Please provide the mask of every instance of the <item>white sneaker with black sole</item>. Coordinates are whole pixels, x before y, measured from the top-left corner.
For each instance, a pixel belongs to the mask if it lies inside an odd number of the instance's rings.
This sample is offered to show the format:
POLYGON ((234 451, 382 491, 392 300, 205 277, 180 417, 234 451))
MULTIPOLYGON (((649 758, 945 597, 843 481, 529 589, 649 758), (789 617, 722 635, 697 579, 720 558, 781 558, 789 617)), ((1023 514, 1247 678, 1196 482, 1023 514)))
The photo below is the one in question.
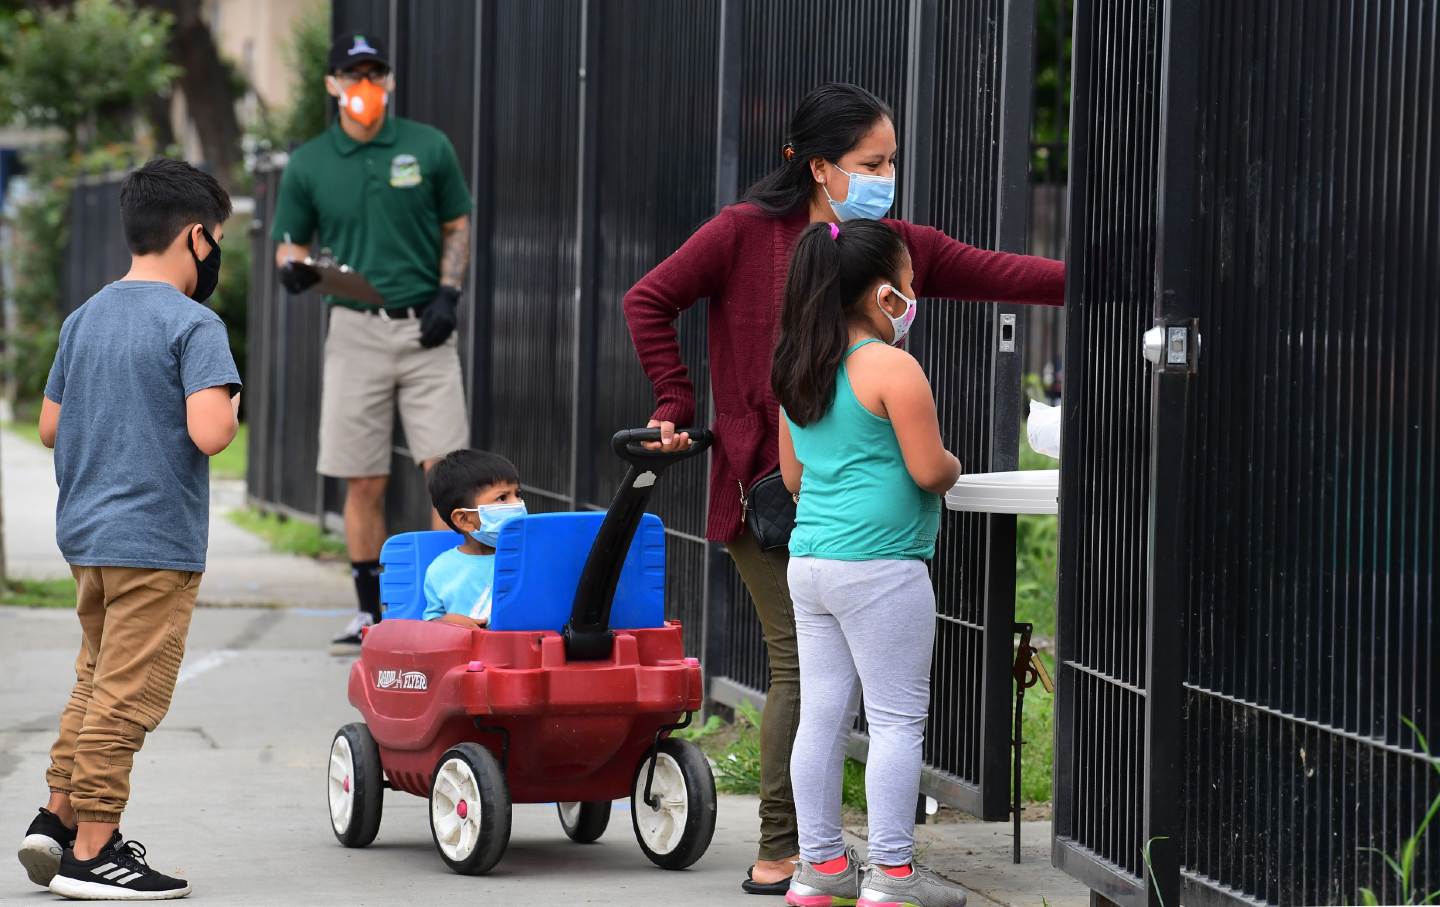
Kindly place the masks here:
POLYGON ((42 808, 29 827, 18 852, 18 857, 31 881, 42 887, 48 887, 57 871, 64 851, 74 845, 76 831, 65 826, 57 816, 42 808))
POLYGON ((331 641, 328 654, 340 656, 353 656, 359 654, 362 640, 362 630, 374 625, 374 618, 367 612, 361 611, 356 613, 347 626, 340 634, 331 641))
POLYGON ((169 877, 149 867, 145 861, 146 852, 144 846, 134 841, 123 841, 118 831, 94 859, 84 861, 77 859, 71 849, 64 850, 58 870, 48 886, 52 893, 74 900, 157 900, 181 898, 191 894, 191 888, 185 880, 169 877))

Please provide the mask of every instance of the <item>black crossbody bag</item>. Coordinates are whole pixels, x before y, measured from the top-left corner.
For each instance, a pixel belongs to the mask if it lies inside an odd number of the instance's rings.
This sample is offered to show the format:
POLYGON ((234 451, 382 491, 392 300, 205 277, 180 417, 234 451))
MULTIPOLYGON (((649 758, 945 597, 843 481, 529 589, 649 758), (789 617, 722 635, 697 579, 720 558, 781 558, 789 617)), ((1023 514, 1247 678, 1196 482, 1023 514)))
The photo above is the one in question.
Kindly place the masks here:
POLYGON ((795 525, 798 494, 792 494, 785 486, 781 472, 777 470, 754 482, 748 491, 740 484, 742 512, 742 521, 764 552, 787 547, 795 525))

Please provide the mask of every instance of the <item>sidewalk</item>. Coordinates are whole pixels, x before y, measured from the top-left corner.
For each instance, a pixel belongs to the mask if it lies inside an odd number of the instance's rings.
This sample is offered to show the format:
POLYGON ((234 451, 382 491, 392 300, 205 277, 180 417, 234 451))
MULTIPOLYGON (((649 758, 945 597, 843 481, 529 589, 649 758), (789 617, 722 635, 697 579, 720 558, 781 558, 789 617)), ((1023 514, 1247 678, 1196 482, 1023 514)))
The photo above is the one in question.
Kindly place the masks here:
MULTIPOLYGON (((294 606, 349 612, 354 610, 353 587, 345 567, 273 552, 265 541, 235 526, 225 514, 244 505, 244 484, 234 480, 212 480, 212 504, 207 569, 201 584, 198 603, 203 606, 227 605, 294 606)), ((69 577, 69 570, 55 544, 54 520, 57 492, 50 452, 27 439, 6 431, 0 438, 0 471, 3 475, 4 535, 9 574, 15 578, 46 579, 69 577)), ((127 527, 117 526, 114 531, 124 532, 127 527)))
MULTIPOLYGON (((212 526, 209 571, 202 586, 201 604, 227 604, 197 610, 171 713, 135 759, 134 801, 124 828, 149 848, 157 868, 189 876, 200 901, 218 904, 407 904, 478 899, 497 904, 688 905, 780 905, 781 898, 749 898, 737 887, 754 853, 758 802, 750 797, 721 796, 715 838, 705 858, 684 873, 667 873, 650 866, 633 839, 628 802, 617 800, 609 830, 597 845, 579 846, 567 841, 550 805, 516 805, 510 849, 493 874, 479 879, 453 875, 435 854, 423 799, 388 792, 379 839, 364 851, 340 848, 329 830, 322 789, 330 739, 337 728, 360 717, 344 698, 350 660, 325 655, 324 643, 335 629, 336 611, 350 608, 348 576, 339 568, 276 553, 217 514, 212 526), (247 600, 267 607, 233 606, 247 600)), ((0 608, 0 662, 16 683, 0 684, 0 834, 19 835, 45 796, 43 777, 57 717, 64 703, 79 633, 68 609, 0 608)), ((962 821, 917 829, 919 859, 972 889, 971 907, 1001 904, 1072 907, 1088 904, 1088 892, 1048 865, 1049 825, 1026 823, 1024 865, 1010 864, 1010 825, 962 821)), ((3 458, 7 548, 15 575, 64 576, 66 571, 53 542, 54 485, 47 452, 8 433, 0 442, 3 458)), ((0 850, 0 903, 59 903, 27 881, 12 857, 0 850)), ((234 485, 216 490, 223 503, 237 504, 234 485)))

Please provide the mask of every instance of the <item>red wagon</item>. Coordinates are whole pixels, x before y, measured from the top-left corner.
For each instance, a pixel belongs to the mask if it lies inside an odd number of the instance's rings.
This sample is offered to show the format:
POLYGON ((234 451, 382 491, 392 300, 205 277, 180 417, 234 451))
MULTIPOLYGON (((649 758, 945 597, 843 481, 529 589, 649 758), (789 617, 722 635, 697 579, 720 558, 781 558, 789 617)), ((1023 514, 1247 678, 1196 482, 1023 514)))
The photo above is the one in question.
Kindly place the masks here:
POLYGON ((377 835, 385 788, 429 798, 432 835, 443 859, 456 873, 484 874, 498 862, 509 841, 512 803, 555 803, 564 832, 577 842, 593 842, 606 830, 614 800, 628 797, 635 835, 647 858, 664 869, 682 869, 700 859, 711 841, 717 800, 709 762, 696 746, 669 733, 687 725, 704 697, 699 661, 684 656, 681 624, 663 619, 665 543, 659 519, 643 512, 656 481, 666 468, 709 447, 709 432, 692 430, 693 447, 680 454, 646 451, 639 442, 658 439, 658 429, 618 432, 611 445, 631 466, 607 513, 543 514, 511 520, 500 531, 490 628, 475 630, 419 619, 424 570, 436 553, 455 544, 454 533, 410 533, 387 540, 382 559, 386 618, 367 632, 349 679, 349 698, 365 719, 339 729, 332 744, 326 787, 332 828, 343 846, 366 847, 377 835))

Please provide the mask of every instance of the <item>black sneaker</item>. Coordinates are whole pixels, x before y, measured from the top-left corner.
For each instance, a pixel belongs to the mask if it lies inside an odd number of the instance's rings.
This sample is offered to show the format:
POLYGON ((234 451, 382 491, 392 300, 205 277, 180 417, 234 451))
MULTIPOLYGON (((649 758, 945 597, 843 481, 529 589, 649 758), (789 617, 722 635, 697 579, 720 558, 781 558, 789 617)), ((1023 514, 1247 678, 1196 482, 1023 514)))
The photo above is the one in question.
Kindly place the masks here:
POLYGON ((18 857, 32 882, 42 887, 48 887, 59 867, 63 851, 74 846, 76 831, 65 826, 56 815, 41 807, 37 816, 30 825, 18 852, 18 857))
POLYGON ((145 847, 134 841, 123 841, 117 830, 109 842, 94 859, 86 861, 77 860, 72 849, 65 850, 58 870, 49 886, 50 892, 67 898, 81 900, 155 900, 181 898, 192 893, 187 881, 167 876, 149 867, 145 861, 145 847))

